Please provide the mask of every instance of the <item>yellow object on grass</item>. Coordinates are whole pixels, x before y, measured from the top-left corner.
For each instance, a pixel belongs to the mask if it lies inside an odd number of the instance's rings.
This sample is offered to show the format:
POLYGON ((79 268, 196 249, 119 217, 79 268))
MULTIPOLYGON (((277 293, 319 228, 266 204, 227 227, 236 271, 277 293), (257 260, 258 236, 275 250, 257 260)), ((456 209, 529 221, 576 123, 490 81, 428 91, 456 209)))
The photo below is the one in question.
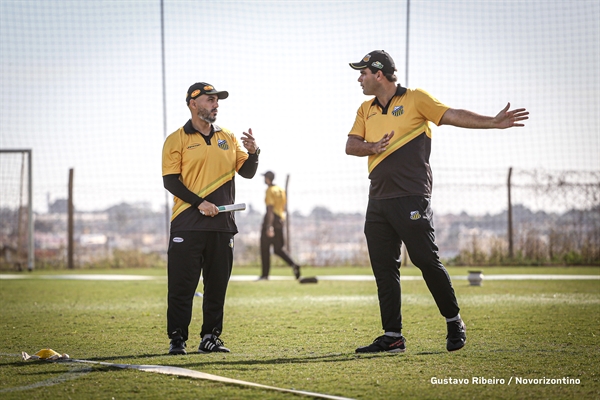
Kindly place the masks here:
POLYGON ((22 352, 22 356, 23 360, 35 360, 39 359, 48 360, 69 359, 69 354, 61 354, 51 349, 43 349, 32 355, 30 355, 26 352, 22 352))

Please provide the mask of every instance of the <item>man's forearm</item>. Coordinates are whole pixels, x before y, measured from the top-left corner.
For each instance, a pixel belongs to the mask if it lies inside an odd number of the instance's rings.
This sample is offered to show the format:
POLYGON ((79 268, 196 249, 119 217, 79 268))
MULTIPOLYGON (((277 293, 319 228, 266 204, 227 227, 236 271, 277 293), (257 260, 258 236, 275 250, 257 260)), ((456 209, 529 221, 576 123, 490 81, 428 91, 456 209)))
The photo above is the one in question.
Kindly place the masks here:
POLYGON ((268 206, 267 208, 267 212, 265 224, 267 228, 273 227, 274 217, 273 207, 272 206, 268 206))
POLYGON ((163 183, 165 188, 172 194, 176 196, 182 200, 190 204, 194 207, 197 207, 205 200, 189 190, 183 183, 180 179, 180 174, 171 174, 163 176, 163 183))
POLYGON ((448 109, 444 114, 440 121, 440 125, 450 125, 464 128, 479 129, 486 129, 495 128, 494 121, 494 117, 480 115, 467 110, 457 109, 448 109))
POLYGON ((258 154, 250 154, 248 158, 240 168, 238 174, 243 177, 249 179, 253 178, 257 170, 258 166, 258 154))
POLYGON ((360 157, 375 154, 373 150, 373 144, 365 141, 358 137, 349 136, 347 141, 346 148, 346 154, 360 157))

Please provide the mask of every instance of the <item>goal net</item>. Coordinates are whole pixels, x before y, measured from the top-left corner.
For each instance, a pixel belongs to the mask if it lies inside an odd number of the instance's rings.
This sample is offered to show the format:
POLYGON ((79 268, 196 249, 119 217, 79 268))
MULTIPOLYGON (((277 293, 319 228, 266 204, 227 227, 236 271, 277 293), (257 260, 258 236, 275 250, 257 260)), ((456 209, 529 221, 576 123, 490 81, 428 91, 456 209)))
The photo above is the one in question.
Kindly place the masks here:
POLYGON ((0 269, 32 270, 34 265, 33 236, 32 189, 32 155, 31 150, 0 150, 0 199, 0 269))

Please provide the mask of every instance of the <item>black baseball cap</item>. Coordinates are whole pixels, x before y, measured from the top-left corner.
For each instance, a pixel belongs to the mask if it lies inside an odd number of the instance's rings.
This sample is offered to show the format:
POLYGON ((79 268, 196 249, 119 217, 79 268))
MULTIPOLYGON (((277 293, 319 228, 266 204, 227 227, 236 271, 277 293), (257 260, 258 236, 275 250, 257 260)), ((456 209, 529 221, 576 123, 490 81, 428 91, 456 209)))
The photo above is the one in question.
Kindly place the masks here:
POLYGON ((186 104, 189 104, 189 101, 198 97, 204 94, 210 94, 217 95, 219 100, 226 99, 229 95, 227 91, 218 91, 210 84, 203 82, 198 82, 191 85, 187 92, 186 99, 186 104))
POLYGON ((274 180, 275 176, 275 175, 272 171, 268 171, 263 174, 266 178, 267 178, 271 180, 271 181, 274 180))
POLYGON ((393 60, 389 54, 383 50, 376 50, 369 53, 362 58, 362 60, 356 63, 350 63, 351 68, 358 70, 361 70, 368 67, 372 67, 380 70, 385 74, 389 73, 393 73, 396 71, 395 64, 393 60))

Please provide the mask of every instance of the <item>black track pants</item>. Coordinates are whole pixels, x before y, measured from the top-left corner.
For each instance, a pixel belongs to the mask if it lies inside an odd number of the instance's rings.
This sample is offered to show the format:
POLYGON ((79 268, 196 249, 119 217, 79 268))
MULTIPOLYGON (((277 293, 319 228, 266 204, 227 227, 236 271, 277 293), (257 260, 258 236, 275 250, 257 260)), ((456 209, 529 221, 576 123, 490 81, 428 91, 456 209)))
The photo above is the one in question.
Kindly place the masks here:
POLYGON ((261 276, 268 277, 270 272, 270 249, 272 245, 274 254, 280 257, 290 266, 295 266, 294 262, 284 249, 284 244, 283 223, 279 217, 275 215, 273 223, 274 231, 274 236, 272 237, 267 236, 267 230, 268 228, 264 222, 262 227, 260 240, 262 271, 261 276))
POLYGON ((365 233, 371 264, 376 281, 383 329, 387 331, 400 332, 402 327, 400 273, 400 260, 401 242, 405 243, 412 262, 421 270, 424 279, 442 315, 447 318, 455 317, 459 312, 459 308, 449 275, 438 257, 438 248, 435 241, 431 207, 429 198, 418 196, 409 196, 382 200, 369 199, 365 224, 365 233))
POLYGON ((175 330, 179 330, 184 340, 188 340, 188 328, 191 321, 194 296, 202 273, 204 290, 202 299, 203 323, 200 334, 202 336, 212 332, 213 328, 217 328, 220 333, 223 328, 223 312, 226 292, 233 264, 233 233, 217 232, 188 231, 184 232, 172 232, 169 243, 168 252, 168 292, 167 331, 170 338, 175 330))

